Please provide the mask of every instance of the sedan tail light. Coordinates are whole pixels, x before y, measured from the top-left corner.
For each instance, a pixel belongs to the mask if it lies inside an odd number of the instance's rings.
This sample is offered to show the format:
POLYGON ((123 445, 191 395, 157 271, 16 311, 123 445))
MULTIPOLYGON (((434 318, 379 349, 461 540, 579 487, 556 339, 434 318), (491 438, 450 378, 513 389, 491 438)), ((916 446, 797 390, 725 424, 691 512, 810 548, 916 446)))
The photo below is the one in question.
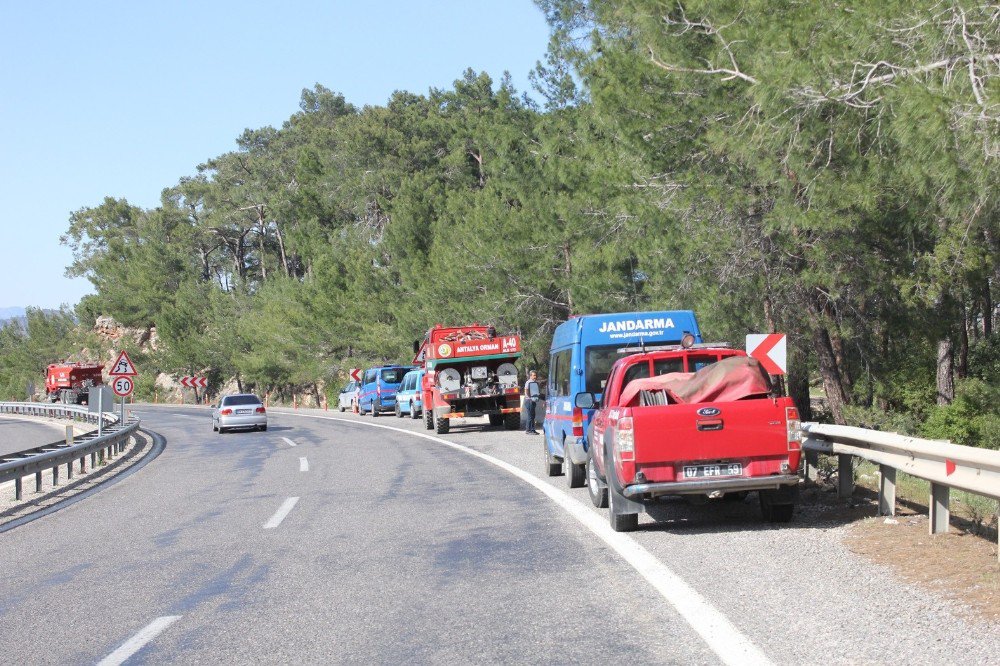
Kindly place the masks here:
POLYGON ((233 413, 233 409, 228 408, 220 410, 220 415, 230 415, 233 413))
POLYGON ((255 409, 256 413, 261 414, 265 413, 266 411, 264 406, 260 406, 255 409))

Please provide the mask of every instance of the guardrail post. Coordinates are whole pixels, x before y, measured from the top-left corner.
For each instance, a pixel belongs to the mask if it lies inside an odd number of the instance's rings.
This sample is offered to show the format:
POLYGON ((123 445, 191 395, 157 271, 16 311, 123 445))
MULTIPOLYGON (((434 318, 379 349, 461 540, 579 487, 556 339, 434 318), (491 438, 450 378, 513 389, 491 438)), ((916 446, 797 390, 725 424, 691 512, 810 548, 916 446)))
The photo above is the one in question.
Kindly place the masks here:
POLYGON ((838 497, 843 498, 849 497, 853 494, 854 486, 852 456, 848 454, 838 454, 838 497))
POLYGON ((80 473, 85 475, 86 471, 86 456, 82 456, 79 460, 80 466, 80 473))
POLYGON ((930 534, 948 533, 949 523, 950 515, 949 508, 950 488, 947 486, 931 483, 931 487, 929 523, 930 534))
MULTIPOLYGON (((66 446, 72 446, 74 439, 74 427, 70 425, 65 426, 66 442, 66 446)), ((67 464, 67 479, 70 480, 73 478, 73 462, 71 459, 67 464)))
POLYGON ((880 465, 879 496, 879 515, 891 516, 895 516, 896 476, 896 469, 886 465, 880 465))
POLYGON ((15 480, 15 500, 21 500, 23 495, 23 483, 22 479, 19 475, 15 480))
POLYGON ((52 482, 53 486, 57 486, 59 477, 58 472, 59 468, 58 464, 52 467, 52 482))
POLYGON ((36 485, 36 493, 41 492, 42 484, 42 472, 38 471, 35 475, 36 485))
POLYGON ((818 470, 819 454, 814 451, 804 451, 804 466, 803 473, 805 478, 812 481, 816 481, 818 478, 818 470))

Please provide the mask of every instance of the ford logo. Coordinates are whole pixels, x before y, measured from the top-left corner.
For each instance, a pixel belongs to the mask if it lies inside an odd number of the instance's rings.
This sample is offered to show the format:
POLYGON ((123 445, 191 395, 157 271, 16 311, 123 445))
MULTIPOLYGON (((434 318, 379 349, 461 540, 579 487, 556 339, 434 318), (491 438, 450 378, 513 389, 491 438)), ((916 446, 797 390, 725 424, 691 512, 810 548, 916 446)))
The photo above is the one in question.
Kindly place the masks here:
POLYGON ((717 416, 721 413, 720 409, 713 407, 705 407, 697 410, 697 414, 701 416, 710 417, 717 416))

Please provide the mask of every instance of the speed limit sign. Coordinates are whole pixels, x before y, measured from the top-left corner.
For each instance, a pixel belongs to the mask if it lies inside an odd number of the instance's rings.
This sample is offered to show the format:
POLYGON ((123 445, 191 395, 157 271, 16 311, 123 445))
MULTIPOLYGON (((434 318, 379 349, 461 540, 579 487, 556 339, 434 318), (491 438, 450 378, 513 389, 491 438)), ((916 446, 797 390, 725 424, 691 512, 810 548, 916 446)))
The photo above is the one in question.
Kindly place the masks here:
POLYGON ((134 384, 131 378, 127 376, 117 376, 112 383, 112 389, 117 396, 124 397, 131 395, 134 389, 134 384))

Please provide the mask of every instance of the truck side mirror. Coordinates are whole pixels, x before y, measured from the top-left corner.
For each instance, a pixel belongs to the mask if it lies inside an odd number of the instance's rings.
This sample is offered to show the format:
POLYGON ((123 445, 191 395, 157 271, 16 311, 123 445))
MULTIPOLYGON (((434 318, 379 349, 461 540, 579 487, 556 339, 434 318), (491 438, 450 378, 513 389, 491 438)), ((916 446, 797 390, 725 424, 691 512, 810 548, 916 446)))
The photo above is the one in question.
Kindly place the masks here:
POLYGON ((575 397, 575 407, 583 409, 592 409, 595 405, 595 401, 594 394, 585 392, 581 393, 577 393, 575 397))

